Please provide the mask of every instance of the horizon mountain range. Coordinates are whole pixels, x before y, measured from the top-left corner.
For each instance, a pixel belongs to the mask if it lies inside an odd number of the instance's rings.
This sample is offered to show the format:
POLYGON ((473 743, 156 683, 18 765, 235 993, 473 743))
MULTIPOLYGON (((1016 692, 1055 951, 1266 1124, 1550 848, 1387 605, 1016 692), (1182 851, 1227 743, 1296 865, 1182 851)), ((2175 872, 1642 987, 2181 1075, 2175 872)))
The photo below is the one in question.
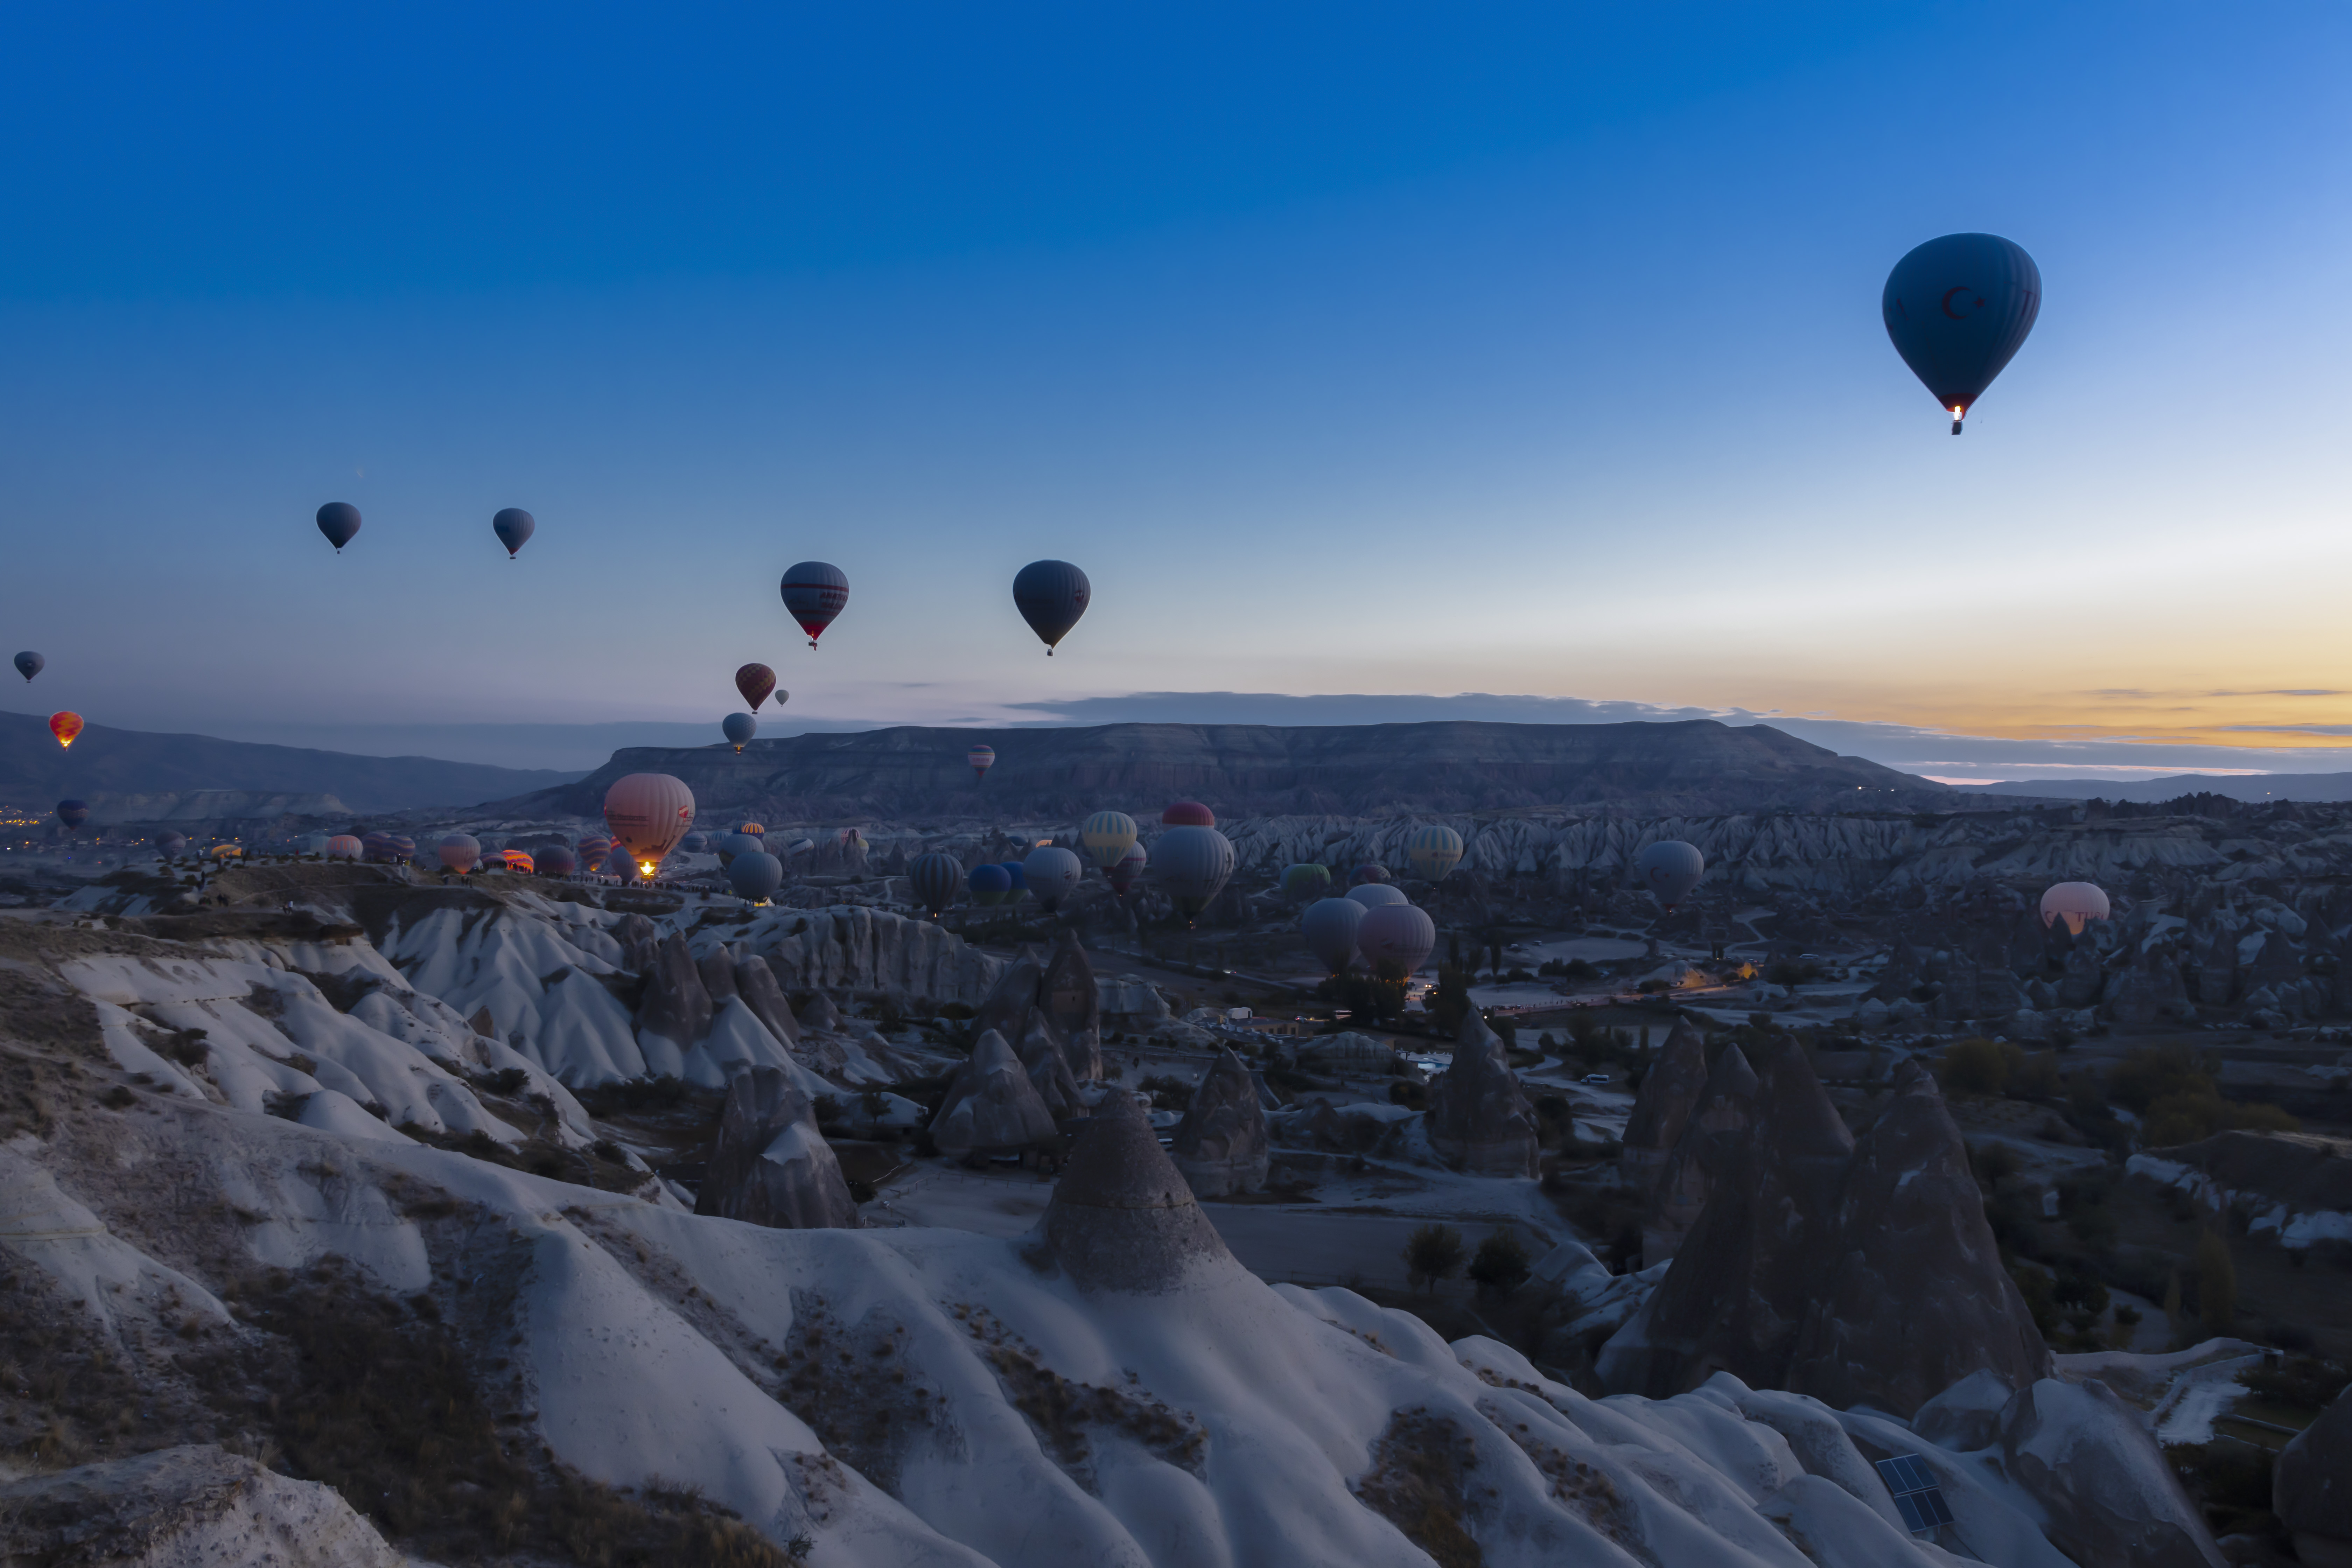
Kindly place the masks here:
POLYGON ((70 750, 58 747, 42 717, 0 712, 0 801, 43 810, 57 798, 88 799, 100 821, 413 810, 534 801, 593 816, 599 779, 655 766, 698 776, 697 795, 713 808, 807 806, 807 815, 1057 808, 1091 802, 1101 788, 1229 794, 1229 809, 1328 809, 1356 813, 1446 805, 1455 809, 1589 804, 1689 809, 1706 804, 1823 806, 1859 789, 1931 797, 1947 806, 1971 796, 2158 802, 2201 791, 2247 802, 2352 800, 2352 773, 2011 780, 1955 787, 1814 745, 1774 726, 1694 719, 1552 724, 1495 721, 1319 725, 1125 724, 827 730, 753 742, 740 757, 724 745, 620 747, 595 771, 513 768, 422 755, 383 756, 88 725, 70 750), (999 747, 1000 763, 973 791, 959 793, 964 748, 982 742, 999 747), (1439 776, 1466 764, 1476 778, 1439 776))

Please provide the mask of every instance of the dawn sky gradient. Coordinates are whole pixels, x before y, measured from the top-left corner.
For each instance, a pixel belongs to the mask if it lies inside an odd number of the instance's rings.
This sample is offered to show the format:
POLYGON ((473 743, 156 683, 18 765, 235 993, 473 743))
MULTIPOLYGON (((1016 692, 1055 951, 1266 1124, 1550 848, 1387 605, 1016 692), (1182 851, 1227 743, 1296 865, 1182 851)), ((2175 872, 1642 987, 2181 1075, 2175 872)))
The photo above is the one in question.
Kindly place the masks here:
POLYGON ((50 660, 16 710, 74 706, 96 723, 278 739, 330 728, 719 721, 743 660, 775 666, 797 721, 1002 721, 1133 692, 1507 693, 1793 714, 2017 739, 2149 737, 2144 765, 2344 767, 2352 732, 2345 408, 2352 17, 2337 5, 1344 6, 738 8, 677 19, 623 7, 13 8, 0 34, 0 499, 9 547, 0 640, 50 660), (1879 325, 1880 284, 1913 244, 1972 228, 2007 235, 2037 258, 2046 296, 2034 334, 1955 438, 1879 325), (1087 570, 1095 607, 1050 661, 1011 607, 1012 574, 1047 555, 1087 570), (847 571, 850 607, 812 654, 782 614, 778 575, 810 556, 847 571), (488 521, 509 504, 536 513, 538 537, 509 564, 488 521), (338 498, 367 520, 340 559, 310 521, 338 498))

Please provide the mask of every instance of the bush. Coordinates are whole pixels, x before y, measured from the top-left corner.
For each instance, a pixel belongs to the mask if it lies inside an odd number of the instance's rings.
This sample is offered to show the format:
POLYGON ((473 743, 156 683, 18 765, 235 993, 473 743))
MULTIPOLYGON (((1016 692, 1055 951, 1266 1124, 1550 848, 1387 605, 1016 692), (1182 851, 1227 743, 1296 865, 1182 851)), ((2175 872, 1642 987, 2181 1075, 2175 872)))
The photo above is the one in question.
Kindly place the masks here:
POLYGON ((1195 1087, 1184 1079, 1168 1075, 1155 1075, 1140 1079, 1138 1087, 1151 1096, 1154 1110, 1181 1112, 1190 1110, 1195 1087))
POLYGON ((1526 1281, 1531 1270, 1526 1248, 1513 1233, 1497 1229, 1483 1240, 1466 1269, 1468 1276, 1485 1294, 1504 1295, 1526 1281))
POLYGON ((1434 1284, 1454 1275, 1463 1265, 1465 1249, 1461 1234, 1451 1226, 1437 1222, 1422 1225, 1411 1234, 1402 1253, 1411 1284, 1433 1289, 1434 1284))
POLYGON ((1399 1079, 1389 1085, 1388 1097, 1391 1103, 1405 1106, 1414 1110, 1425 1110, 1427 1102, 1427 1091, 1425 1086, 1417 1081, 1410 1079, 1399 1079))
POLYGON ((1539 977, 1557 977, 1574 983, 1582 983, 1601 979, 1602 971, 1589 962, 1580 958, 1566 961, 1553 960, 1541 963, 1537 973, 1539 977))
POLYGON ((2011 1068, 2011 1055, 2021 1058, 2021 1050, 1979 1037, 1958 1041, 1945 1049, 1937 1073, 1946 1093, 1958 1096, 1996 1096, 2004 1092, 2011 1068))

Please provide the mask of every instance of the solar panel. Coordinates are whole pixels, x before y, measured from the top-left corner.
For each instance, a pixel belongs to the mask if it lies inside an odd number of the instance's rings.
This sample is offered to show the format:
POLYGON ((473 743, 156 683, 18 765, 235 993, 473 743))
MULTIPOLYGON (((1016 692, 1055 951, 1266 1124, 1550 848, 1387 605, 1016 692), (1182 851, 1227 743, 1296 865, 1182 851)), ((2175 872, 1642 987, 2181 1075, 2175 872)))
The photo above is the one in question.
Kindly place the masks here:
POLYGON ((1908 1531, 1917 1534, 1953 1521, 1953 1516, 1942 1497, 1935 1477, 1917 1454, 1896 1456, 1874 1462, 1908 1531))

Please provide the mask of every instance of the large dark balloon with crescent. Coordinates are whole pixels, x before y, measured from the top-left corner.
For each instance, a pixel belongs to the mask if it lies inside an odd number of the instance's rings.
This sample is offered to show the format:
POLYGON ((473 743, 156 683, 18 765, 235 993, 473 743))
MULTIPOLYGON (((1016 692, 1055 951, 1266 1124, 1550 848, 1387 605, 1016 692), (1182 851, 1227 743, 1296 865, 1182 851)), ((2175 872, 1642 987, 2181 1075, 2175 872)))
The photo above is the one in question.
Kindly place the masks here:
POLYGON ((811 648, 817 647, 817 639, 845 606, 849 590, 846 576, 839 568, 823 562, 802 562, 788 569, 782 579, 781 593, 785 608, 807 636, 811 648))
POLYGON ((351 503, 336 501, 320 506, 316 515, 317 527, 339 552, 359 531, 362 525, 361 513, 351 503))
POLYGON ((1016 575, 1013 593, 1018 612, 1046 645, 1048 655, 1085 614, 1090 599, 1090 583, 1082 570, 1066 562, 1048 560, 1031 563, 1016 575))
POLYGON ((776 678, 772 669, 764 664, 753 662, 740 667, 734 677, 735 685, 752 712, 756 714, 763 701, 775 690, 776 678))
POLYGON ((14 658, 14 666, 28 683, 45 668, 45 658, 37 652, 27 650, 18 652, 14 658))
POLYGON ((493 529, 500 542, 508 548, 510 559, 514 559, 522 546, 535 532, 535 521, 530 513, 520 508, 505 508, 497 512, 493 520, 493 529))
POLYGON ((1968 411, 2023 344, 2038 316, 2042 286, 2035 262, 2021 247, 1996 235, 1950 234, 1924 243, 1906 254, 1891 271, 1881 300, 1885 324, 1896 351, 1952 418, 1952 434, 1959 434, 1968 411))

